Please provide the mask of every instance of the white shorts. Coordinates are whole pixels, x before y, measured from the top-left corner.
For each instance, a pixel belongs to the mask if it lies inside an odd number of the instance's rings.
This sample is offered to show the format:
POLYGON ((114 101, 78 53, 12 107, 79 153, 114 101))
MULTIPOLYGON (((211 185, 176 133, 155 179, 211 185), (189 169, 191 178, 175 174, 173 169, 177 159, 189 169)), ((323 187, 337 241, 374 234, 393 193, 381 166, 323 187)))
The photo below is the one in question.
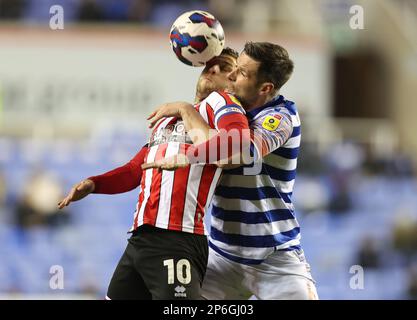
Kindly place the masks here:
POLYGON ((272 254, 262 263, 258 265, 247 265, 234 262, 222 256, 210 248, 207 270, 203 283, 202 290, 202 295, 204 299, 213 300, 247 300, 253 296, 257 299, 264 300, 275 300, 279 299, 292 300, 314 300, 318 299, 315 283, 310 272, 310 266, 305 260, 304 254, 302 250, 285 251, 277 251, 272 254))

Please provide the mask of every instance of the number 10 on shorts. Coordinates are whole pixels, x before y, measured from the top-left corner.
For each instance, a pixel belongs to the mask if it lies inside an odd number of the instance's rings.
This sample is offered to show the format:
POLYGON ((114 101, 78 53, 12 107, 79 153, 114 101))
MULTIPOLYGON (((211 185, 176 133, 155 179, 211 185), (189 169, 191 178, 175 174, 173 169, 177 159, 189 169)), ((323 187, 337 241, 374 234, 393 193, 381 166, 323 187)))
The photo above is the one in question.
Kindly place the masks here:
MULTIPOLYGON (((177 278, 180 283, 185 285, 190 283, 191 281, 191 267, 190 262, 186 259, 181 259, 177 262, 176 267, 176 274, 177 278)), ((168 284, 174 284, 175 280, 174 259, 168 259, 163 261, 163 265, 167 267, 168 277, 168 284)))

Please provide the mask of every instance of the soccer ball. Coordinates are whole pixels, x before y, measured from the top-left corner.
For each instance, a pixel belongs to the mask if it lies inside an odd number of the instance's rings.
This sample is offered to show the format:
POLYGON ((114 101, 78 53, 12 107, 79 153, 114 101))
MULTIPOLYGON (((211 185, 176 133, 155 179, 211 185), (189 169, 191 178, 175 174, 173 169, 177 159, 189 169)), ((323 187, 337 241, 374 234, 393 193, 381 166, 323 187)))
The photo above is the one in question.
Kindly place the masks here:
POLYGON ((176 19, 171 28, 170 37, 171 46, 178 59, 184 63, 191 66, 204 66, 206 62, 216 56, 220 55, 223 49, 225 41, 224 31, 219 21, 212 15, 204 11, 197 10, 184 13, 176 19))

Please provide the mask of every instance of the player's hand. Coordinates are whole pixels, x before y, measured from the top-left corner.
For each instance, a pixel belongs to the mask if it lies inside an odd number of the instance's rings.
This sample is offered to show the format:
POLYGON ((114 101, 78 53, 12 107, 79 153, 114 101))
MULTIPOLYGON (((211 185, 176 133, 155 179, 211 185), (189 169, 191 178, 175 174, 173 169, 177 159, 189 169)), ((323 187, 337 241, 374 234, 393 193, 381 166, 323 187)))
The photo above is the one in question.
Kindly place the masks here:
POLYGON ((157 168, 161 170, 165 170, 172 171, 177 169, 186 167, 190 164, 188 159, 185 155, 181 154, 166 158, 150 163, 146 163, 142 164, 142 169, 144 170, 152 168, 157 168))
POLYGON ((77 201, 82 199, 92 192, 93 192, 95 188, 95 184, 92 180, 86 179, 77 184, 72 188, 67 196, 62 200, 58 203, 58 208, 61 209, 68 205, 72 202, 77 201))
POLYGON ((182 111, 186 108, 193 107, 192 105, 186 102, 174 102, 170 103, 167 103, 160 106, 148 116, 147 120, 149 120, 149 128, 153 128, 155 125, 161 118, 166 117, 173 117, 182 118, 182 111))

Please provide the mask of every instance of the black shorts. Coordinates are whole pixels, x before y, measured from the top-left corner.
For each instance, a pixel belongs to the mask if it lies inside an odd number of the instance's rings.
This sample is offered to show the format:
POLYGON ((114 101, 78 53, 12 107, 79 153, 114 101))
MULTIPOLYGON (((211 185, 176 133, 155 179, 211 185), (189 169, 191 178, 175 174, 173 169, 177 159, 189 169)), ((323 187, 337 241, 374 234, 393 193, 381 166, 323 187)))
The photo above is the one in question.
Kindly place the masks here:
POLYGON ((121 299, 201 299, 200 291, 207 265, 208 257, 208 244, 206 236, 157 228, 147 225, 143 225, 136 230, 128 241, 128 245, 115 270, 108 288, 107 298, 114 300, 121 299))

